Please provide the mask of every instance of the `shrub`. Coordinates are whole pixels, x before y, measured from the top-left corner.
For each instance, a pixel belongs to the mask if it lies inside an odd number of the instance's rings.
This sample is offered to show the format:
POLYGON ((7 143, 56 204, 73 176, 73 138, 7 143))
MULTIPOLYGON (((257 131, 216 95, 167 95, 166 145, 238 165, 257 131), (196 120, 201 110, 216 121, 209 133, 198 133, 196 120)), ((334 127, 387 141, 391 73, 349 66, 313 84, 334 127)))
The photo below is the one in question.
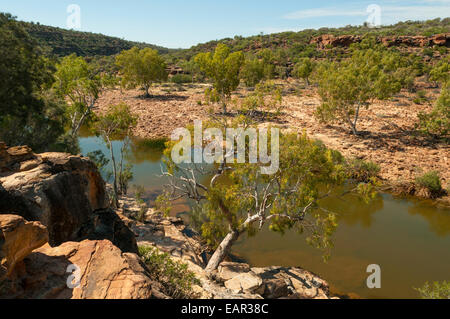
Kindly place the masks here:
POLYGON ((418 129, 426 134, 431 135, 435 137, 442 138, 448 137, 450 130, 450 84, 447 84, 442 90, 441 94, 437 101, 435 106, 430 113, 418 113, 419 121, 417 125, 418 129))
POLYGON ((188 265, 172 260, 168 254, 160 252, 158 248, 147 246, 139 246, 139 253, 145 263, 149 269, 154 279, 162 285, 164 289, 164 293, 173 298, 182 299, 189 299, 195 297, 192 292, 192 285, 199 284, 199 280, 196 278, 194 273, 188 270, 188 265))
POLYGON ((171 82, 177 84, 181 84, 192 83, 192 76, 191 76, 187 74, 175 74, 177 75, 173 75, 170 80, 171 82))
POLYGON ((433 197, 438 196, 442 191, 442 187, 440 179, 439 173, 435 171, 431 171, 424 174, 423 175, 416 178, 415 181, 416 186, 419 187, 427 189, 433 197))
POLYGON ((136 185, 135 188, 135 198, 137 203, 139 207, 139 211, 135 217, 136 220, 140 222, 144 223, 146 218, 146 214, 148 210, 147 204, 145 202, 143 198, 145 192, 145 188, 144 187, 140 185, 136 185))
POLYGON ((348 166, 349 174, 350 178, 351 178, 358 182, 366 183, 370 182, 373 178, 377 177, 380 171, 380 166, 375 163, 370 161, 366 161, 358 159, 354 159, 348 162, 348 166))
POLYGON ((428 282, 421 288, 415 288, 415 290, 419 292, 421 296, 422 299, 450 299, 450 282, 445 281, 440 283, 438 282, 434 282, 432 286, 428 282))

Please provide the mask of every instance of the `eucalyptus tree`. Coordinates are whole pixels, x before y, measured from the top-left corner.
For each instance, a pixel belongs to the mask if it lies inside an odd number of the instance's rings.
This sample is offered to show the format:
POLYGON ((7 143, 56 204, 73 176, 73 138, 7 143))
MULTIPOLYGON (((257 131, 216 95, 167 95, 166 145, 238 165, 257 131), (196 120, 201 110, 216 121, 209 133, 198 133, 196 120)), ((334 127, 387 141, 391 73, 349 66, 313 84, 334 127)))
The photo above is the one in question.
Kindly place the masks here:
POLYGON ((67 112, 71 125, 71 136, 76 138, 82 125, 94 119, 93 109, 102 89, 102 84, 101 77, 97 75, 83 57, 78 57, 74 54, 63 58, 57 65, 57 69, 55 73, 55 78, 54 89, 58 94, 66 99, 67 103, 67 112))
POLYGON ((362 108, 368 109, 373 102, 377 99, 384 100, 389 98, 400 91, 403 83, 398 71, 400 66, 398 62, 403 60, 398 53, 392 52, 377 47, 375 48, 358 48, 354 50, 350 59, 339 62, 326 62, 321 64, 318 68, 316 77, 319 87, 319 92, 322 102, 318 108, 316 114, 319 119, 326 122, 341 120, 349 126, 354 135, 358 135, 357 126, 360 114, 362 108))
POLYGON ((94 130, 97 135, 102 137, 106 144, 110 152, 110 156, 113 172, 113 180, 114 202, 115 206, 118 207, 119 186, 123 188, 124 177, 123 174, 123 148, 121 151, 121 157, 119 169, 120 169, 120 173, 117 172, 118 169, 114 152, 113 143, 114 140, 124 140, 130 136, 137 123, 137 117, 132 114, 129 108, 126 104, 122 103, 117 105, 111 105, 106 113, 97 117, 94 127, 94 130))
MULTIPOLYGON (((235 242, 245 234, 252 236, 267 226, 273 231, 283 233, 287 230, 294 229, 307 234, 308 243, 327 252, 332 248, 331 236, 337 226, 335 214, 320 207, 320 200, 330 195, 335 186, 343 184, 347 176, 344 160, 340 153, 328 149, 320 142, 310 139, 306 134, 281 134, 279 144, 270 144, 271 155, 279 154, 279 169, 271 175, 263 172, 267 164, 265 160, 247 163, 236 163, 233 148, 224 152, 220 138, 210 145, 205 146, 205 155, 209 152, 214 154, 216 161, 214 165, 203 166, 196 164, 177 164, 173 159, 173 154, 182 153, 186 155, 191 151, 177 148, 178 142, 169 142, 165 153, 166 157, 167 171, 163 171, 163 175, 169 178, 164 194, 158 199, 159 209, 167 212, 167 203, 184 197, 194 202, 193 217, 194 223, 200 226, 202 235, 215 250, 206 267, 207 272, 213 272, 225 258, 235 242)), ((244 149, 249 148, 250 153, 253 144, 248 139, 252 126, 248 124, 238 137, 249 143, 244 149)), ((269 137, 264 138, 259 137, 260 152, 269 137)), ((220 130, 213 129, 214 134, 208 137, 220 136, 220 130)), ((270 140, 275 137, 276 131, 270 129, 270 140)), ((226 145, 235 142, 227 139, 226 145)))
POLYGON ((232 92, 236 90, 240 82, 240 72, 244 62, 244 54, 240 51, 232 53, 229 47, 224 44, 218 44, 214 53, 209 52, 207 53, 200 53, 196 56, 194 58, 195 63, 197 63, 201 70, 212 80, 214 89, 216 92, 222 105, 223 113, 227 113, 227 104, 231 97, 232 92))
POLYGON ((122 85, 130 87, 142 86, 145 90, 145 96, 150 98, 149 89, 155 83, 166 81, 168 77, 168 73, 166 69, 166 64, 163 58, 159 55, 157 50, 149 48, 140 49, 134 46, 132 49, 121 52, 116 58, 116 63, 120 70, 122 78, 122 85))
POLYGON ((314 61, 309 58, 302 58, 295 66, 294 72, 294 76, 298 78, 304 79, 307 85, 309 86, 310 82, 309 83, 309 79, 313 71, 314 71, 315 65, 314 61))

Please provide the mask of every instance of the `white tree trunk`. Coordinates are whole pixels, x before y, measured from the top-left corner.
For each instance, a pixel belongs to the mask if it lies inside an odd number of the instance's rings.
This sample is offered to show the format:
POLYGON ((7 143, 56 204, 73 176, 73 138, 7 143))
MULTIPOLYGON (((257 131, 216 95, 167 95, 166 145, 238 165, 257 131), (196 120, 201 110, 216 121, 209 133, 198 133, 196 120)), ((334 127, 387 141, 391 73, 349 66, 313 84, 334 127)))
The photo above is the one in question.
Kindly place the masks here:
POLYGON ((227 255, 231 249, 232 245, 236 242, 239 237, 241 233, 240 232, 236 230, 231 230, 223 240, 210 259, 207 266, 205 270, 207 273, 211 273, 213 271, 217 269, 220 264, 224 259, 227 255))

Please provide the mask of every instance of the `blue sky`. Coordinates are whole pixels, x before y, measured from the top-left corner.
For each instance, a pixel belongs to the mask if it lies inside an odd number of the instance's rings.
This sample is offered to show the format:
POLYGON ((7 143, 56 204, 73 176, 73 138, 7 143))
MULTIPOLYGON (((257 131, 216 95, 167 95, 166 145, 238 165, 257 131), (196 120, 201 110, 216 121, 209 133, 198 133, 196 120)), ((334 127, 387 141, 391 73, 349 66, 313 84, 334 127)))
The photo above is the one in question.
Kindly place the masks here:
POLYGON ((130 40, 146 42, 172 48, 186 48, 201 42, 239 35, 246 36, 262 33, 272 33, 284 31, 297 31, 308 28, 335 27, 349 25, 360 25, 368 19, 367 7, 373 3, 381 8, 381 24, 390 24, 400 21, 450 17, 450 0, 388 0, 384 1, 326 0, 220 0, 130 0, 126 1, 104 0, 0 0, 0 11, 13 13, 19 20, 39 22, 43 24, 67 28, 67 7, 71 4, 77 4, 81 10, 81 31, 97 32, 130 40))

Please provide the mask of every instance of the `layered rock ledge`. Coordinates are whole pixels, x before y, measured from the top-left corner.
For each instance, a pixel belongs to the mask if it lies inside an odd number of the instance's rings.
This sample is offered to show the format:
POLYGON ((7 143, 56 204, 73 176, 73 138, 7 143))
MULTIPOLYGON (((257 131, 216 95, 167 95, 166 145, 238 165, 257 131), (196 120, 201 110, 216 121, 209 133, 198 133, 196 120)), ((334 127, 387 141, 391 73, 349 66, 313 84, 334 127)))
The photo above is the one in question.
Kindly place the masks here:
POLYGON ((105 184, 94 164, 89 159, 60 153, 35 154, 27 147, 8 147, 0 142, 0 298, 67 299, 133 299, 166 298, 162 283, 155 282, 149 269, 137 254, 137 245, 151 246, 169 254, 172 259, 186 263, 189 269, 195 273, 199 283, 194 285, 192 295, 204 299, 318 298, 330 298, 328 284, 317 276, 303 269, 282 267, 253 268, 243 263, 223 262, 215 273, 207 274, 204 269, 209 250, 202 244, 201 239, 178 218, 167 218, 148 209, 144 224, 133 219, 141 209, 134 199, 126 198, 121 199, 122 208, 116 212, 110 208, 105 184))

